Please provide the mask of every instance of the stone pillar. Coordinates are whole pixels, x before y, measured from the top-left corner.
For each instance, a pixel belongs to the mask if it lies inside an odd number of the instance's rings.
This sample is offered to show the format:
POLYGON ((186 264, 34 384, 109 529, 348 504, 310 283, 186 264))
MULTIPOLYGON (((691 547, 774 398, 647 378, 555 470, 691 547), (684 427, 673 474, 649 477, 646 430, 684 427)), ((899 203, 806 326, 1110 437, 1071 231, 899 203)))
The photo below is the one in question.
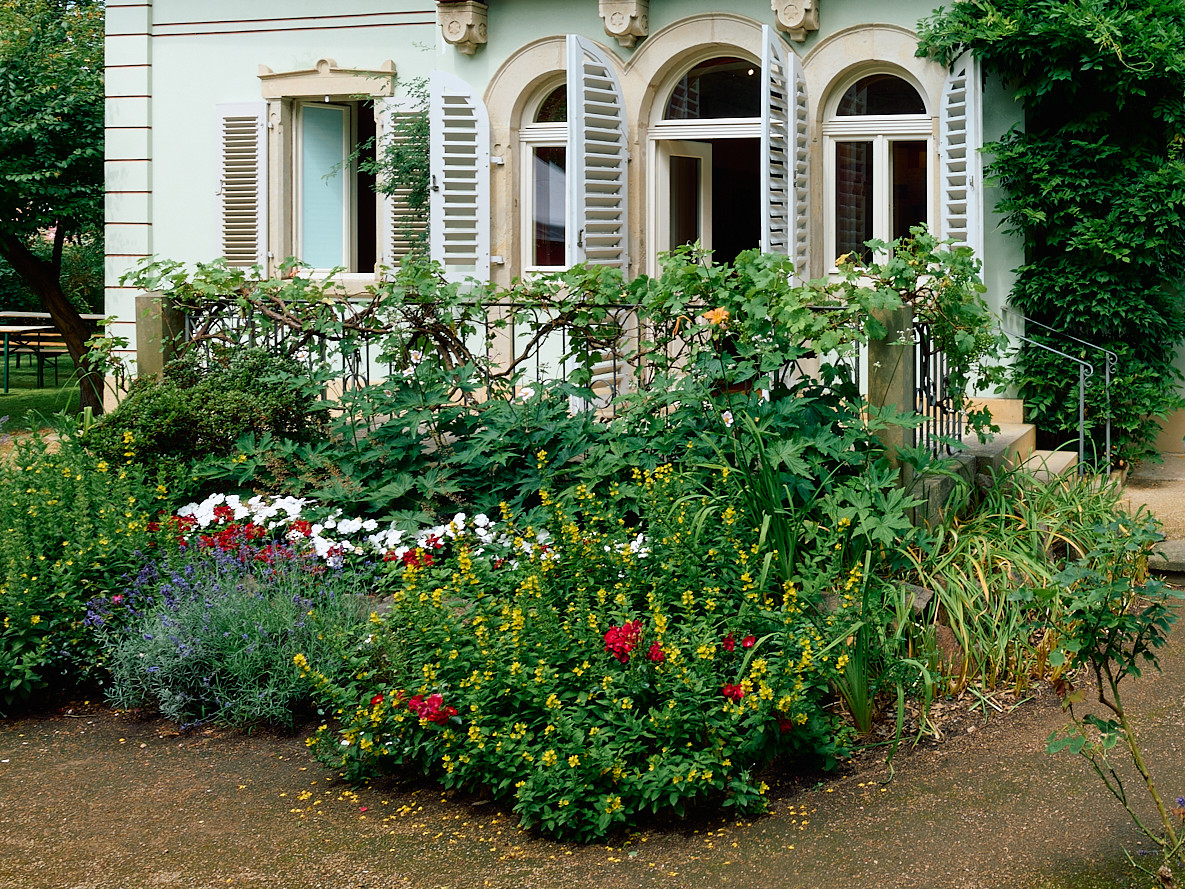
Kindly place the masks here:
POLYGON ((137 376, 151 375, 160 377, 164 364, 176 357, 178 345, 184 334, 184 314, 159 292, 152 292, 136 296, 136 328, 137 376))
MULTIPOLYGON (((873 408, 892 408, 901 414, 912 415, 916 408, 915 352, 913 341, 913 309, 907 305, 894 310, 877 312, 875 318, 887 329, 884 339, 870 341, 868 349, 868 401, 873 408)), ((915 429, 907 427, 892 425, 878 433, 894 465, 901 467, 896 451, 901 447, 912 447, 915 442, 915 429)), ((902 484, 907 485, 912 480, 906 477, 908 467, 902 467, 902 484)))

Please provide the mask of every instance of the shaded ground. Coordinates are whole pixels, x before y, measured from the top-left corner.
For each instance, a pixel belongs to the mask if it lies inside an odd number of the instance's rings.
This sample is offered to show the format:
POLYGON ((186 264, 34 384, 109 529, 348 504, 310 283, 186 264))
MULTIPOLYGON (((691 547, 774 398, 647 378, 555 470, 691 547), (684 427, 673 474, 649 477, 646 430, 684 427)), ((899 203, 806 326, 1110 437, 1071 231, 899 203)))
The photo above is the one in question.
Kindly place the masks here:
MULTIPOLYGON (((515 830, 512 816, 478 799, 444 795, 430 784, 350 790, 308 757, 303 737, 209 731, 179 734, 169 725, 80 706, 44 717, 0 721, 0 886, 100 889, 222 885, 376 889, 380 887, 718 887, 957 889, 961 887, 1060 889, 1148 885, 1132 879, 1123 854, 1141 849, 1126 814, 1079 759, 1043 753, 1045 739, 1067 722, 1055 697, 1043 686, 1015 700, 1001 694, 986 723, 977 697, 945 705, 940 721, 944 738, 898 756, 893 777, 875 750, 857 758, 843 776, 804 782, 785 775, 773 780, 774 814, 751 821, 712 820, 652 826, 600 846, 578 847, 543 841, 515 830)), ((1146 676, 1128 692, 1152 769, 1170 799, 1185 792, 1185 645, 1176 637, 1163 661, 1164 674, 1146 676)))

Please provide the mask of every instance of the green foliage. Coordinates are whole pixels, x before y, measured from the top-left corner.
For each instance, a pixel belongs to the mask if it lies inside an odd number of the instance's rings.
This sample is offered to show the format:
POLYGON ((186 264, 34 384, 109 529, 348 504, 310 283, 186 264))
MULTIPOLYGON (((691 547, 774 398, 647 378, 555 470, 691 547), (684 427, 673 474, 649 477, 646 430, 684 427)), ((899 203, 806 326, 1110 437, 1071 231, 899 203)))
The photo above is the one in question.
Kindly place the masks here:
MULTIPOLYGON (((68 299, 80 313, 98 313, 103 311, 104 289, 103 247, 101 237, 91 230, 64 242, 61 260, 61 285, 68 299)), ((0 311, 44 312, 42 300, 6 261, 0 258, 0 311)), ((28 243, 29 250, 43 261, 51 260, 53 243, 35 235, 28 243)))
POLYGON ((1177 617, 1174 600, 1185 599, 1185 594, 1170 589, 1161 581, 1147 578, 1147 563, 1156 542, 1161 539, 1157 522, 1145 511, 1098 528, 1096 546, 1057 575, 1049 586, 1023 591, 1019 597, 1047 608, 1043 624, 1058 635, 1057 647, 1050 656, 1051 663, 1072 669, 1084 668, 1092 674, 1102 712, 1082 712, 1085 695, 1064 681, 1060 690, 1073 722, 1066 732, 1052 735, 1047 746, 1050 753, 1067 750, 1084 757, 1112 794, 1121 802, 1141 831, 1155 843, 1165 862, 1183 864, 1176 815, 1169 811, 1144 759, 1134 727, 1124 705, 1119 685, 1129 677, 1139 677, 1148 664, 1158 669, 1157 653, 1165 644, 1177 617), (1125 750, 1155 805, 1161 822, 1159 831, 1148 827, 1128 797, 1123 778, 1108 759, 1114 749, 1125 750))
POLYGON ((735 509, 702 521, 697 515, 704 499, 669 465, 636 474, 638 526, 623 525, 621 513, 583 488, 569 510, 542 496, 548 518, 542 527, 471 525, 454 521, 444 557, 431 544, 395 570, 394 604, 383 629, 358 649, 387 664, 384 633, 391 633, 411 662, 406 669, 378 669, 364 659, 353 683, 336 683, 305 665, 318 693, 340 722, 319 732, 315 743, 322 760, 354 779, 408 767, 424 770, 448 787, 484 788, 511 801, 523 824, 560 838, 593 840, 647 812, 680 815, 702 804, 724 804, 741 814, 760 812, 766 805, 758 770, 777 753, 798 754, 831 764, 842 751, 843 732, 823 707, 835 660, 815 616, 824 579, 812 576, 810 590, 766 581, 762 567, 768 553, 756 528, 747 528, 735 509))
MULTIPOLYGON (((921 638, 942 619, 963 655, 959 660, 943 662, 930 643, 931 668, 945 677, 947 690, 956 693, 974 682, 989 690, 1007 682, 1021 688, 1031 677, 1059 678, 1064 670, 1049 659, 1057 635, 1049 632, 1030 633, 1031 605, 1013 596, 1016 586, 1048 587, 1069 558, 1074 560, 1104 544, 1104 527, 1124 515, 1119 487, 1090 478, 1056 476, 1043 482, 1020 470, 997 474, 962 518, 954 517, 936 531, 931 548, 910 553, 914 566, 910 579, 935 594, 918 621, 921 638)), ((897 611, 906 615, 912 591, 903 587, 897 611)), ((1049 615, 1061 620, 1063 612, 1059 602, 1051 601, 1049 615)))
POLYGON ((308 704, 308 690, 292 660, 301 651, 310 662, 333 675, 340 673, 346 641, 364 622, 373 568, 352 565, 329 569, 313 555, 298 555, 284 546, 226 552, 196 544, 143 567, 132 584, 112 597, 93 602, 92 621, 107 655, 112 676, 107 698, 118 708, 149 707, 184 725, 212 722, 247 727, 260 723, 290 727, 300 709, 308 704))
MULTIPOLYGON (((1121 0, 1103 6, 1067 0, 968 0, 941 10, 921 25, 921 51, 947 62, 969 48, 1012 89, 1025 110, 1025 124, 985 149, 992 157, 989 170, 1006 192, 998 208, 1026 246, 1026 257, 1012 295, 1012 303, 1034 319, 1120 353, 1120 364, 1111 399, 1116 418, 1116 457, 1124 463, 1155 455, 1156 419, 1183 405, 1176 389, 1180 375, 1171 363, 1185 332, 1179 301, 1182 279, 1178 259, 1185 246, 1185 4, 1180 0, 1121 0)), ((1064 436, 1077 428, 1076 367, 1025 345, 1013 377, 1035 423, 1047 433, 1064 436)), ((1097 352, 1079 356, 1097 366, 1091 381, 1089 431, 1099 454, 1102 450, 1103 376, 1097 352)), ((1030 336, 1066 352, 1066 342, 1029 332, 1030 336)))
POLYGON ((0 11, 0 231, 24 240, 60 224, 76 232, 85 227, 97 228, 102 219, 103 173, 103 4, 87 0, 3 0, 0 11))
POLYGON ((87 452, 72 435, 52 444, 38 435, 17 442, 12 456, 0 464, 0 680, 0 704, 21 703, 46 686, 67 684, 93 675, 101 659, 96 639, 84 626, 87 600, 120 587, 123 574, 138 571, 142 558, 156 539, 148 524, 163 505, 166 491, 146 486, 143 472, 134 465, 116 467, 87 452))
POLYGON ((206 363, 196 351, 167 365, 161 378, 137 378, 125 399, 111 412, 99 420, 83 437, 87 447, 112 464, 134 462, 149 473, 163 470, 172 475, 189 468, 189 463, 208 456, 232 456, 238 439, 247 433, 276 435, 295 440, 308 439, 318 423, 317 403, 298 381, 303 369, 295 360, 274 356, 262 349, 214 355, 206 363))

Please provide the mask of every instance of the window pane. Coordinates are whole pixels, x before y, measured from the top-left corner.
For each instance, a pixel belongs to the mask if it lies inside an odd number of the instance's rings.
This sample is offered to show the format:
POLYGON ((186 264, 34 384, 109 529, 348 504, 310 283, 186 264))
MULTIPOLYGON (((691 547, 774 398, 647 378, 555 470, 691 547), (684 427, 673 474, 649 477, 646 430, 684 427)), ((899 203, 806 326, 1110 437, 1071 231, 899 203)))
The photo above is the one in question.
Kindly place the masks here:
POLYGON ((566 262, 565 240, 566 214, 566 148, 556 146, 534 148, 533 167, 534 193, 533 216, 534 239, 533 262, 534 266, 564 266, 566 262))
POLYGON ((701 161, 699 157, 670 156, 670 249, 692 243, 700 239, 700 195, 701 161))
POLYGON ((344 161, 348 139, 349 109, 342 106, 304 105, 301 110, 300 235, 300 258, 315 268, 324 269, 347 265, 345 221, 348 202, 347 178, 340 166, 344 161))
POLYGON ((892 173, 892 206, 891 210, 892 226, 891 238, 895 239, 908 236, 911 227, 927 222, 927 143, 923 141, 897 141, 890 143, 890 161, 892 173))
POLYGON ((554 90, 543 100, 535 117, 535 123, 562 123, 567 121, 567 105, 566 84, 558 87, 554 90))
POLYGON ((761 72, 759 64, 735 58, 718 58, 701 63, 693 68, 677 83, 670 96, 664 114, 665 120, 713 119, 717 118, 760 117, 761 111, 760 86, 761 72))
POLYGON ((836 142, 836 251, 838 255, 850 253, 867 257, 868 251, 863 242, 873 238, 873 143, 869 141, 836 142))
POLYGON ((925 105, 916 89, 903 79, 887 74, 877 74, 863 78, 849 88, 840 100, 837 110, 837 116, 884 115, 912 115, 925 113, 925 105))

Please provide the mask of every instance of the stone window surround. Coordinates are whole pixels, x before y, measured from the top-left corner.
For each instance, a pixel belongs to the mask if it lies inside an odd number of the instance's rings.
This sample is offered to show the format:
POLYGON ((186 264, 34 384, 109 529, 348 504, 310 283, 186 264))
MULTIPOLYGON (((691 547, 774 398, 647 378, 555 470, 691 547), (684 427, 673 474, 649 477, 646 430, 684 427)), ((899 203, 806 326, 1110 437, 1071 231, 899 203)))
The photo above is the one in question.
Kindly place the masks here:
MULTIPOLYGON (((294 104, 302 100, 315 99, 343 102, 356 102, 361 95, 376 99, 389 98, 394 94, 396 67, 392 60, 386 60, 375 69, 355 69, 339 68, 334 60, 323 57, 310 70, 276 72, 265 65, 258 66, 262 98, 267 101, 268 147, 269 155, 267 197, 269 212, 268 226, 269 274, 274 273, 280 259, 293 254, 295 247, 295 157, 294 134, 290 132, 294 104)), ((340 275, 342 285, 349 292, 360 292, 376 279, 373 273, 358 272, 340 275)))

